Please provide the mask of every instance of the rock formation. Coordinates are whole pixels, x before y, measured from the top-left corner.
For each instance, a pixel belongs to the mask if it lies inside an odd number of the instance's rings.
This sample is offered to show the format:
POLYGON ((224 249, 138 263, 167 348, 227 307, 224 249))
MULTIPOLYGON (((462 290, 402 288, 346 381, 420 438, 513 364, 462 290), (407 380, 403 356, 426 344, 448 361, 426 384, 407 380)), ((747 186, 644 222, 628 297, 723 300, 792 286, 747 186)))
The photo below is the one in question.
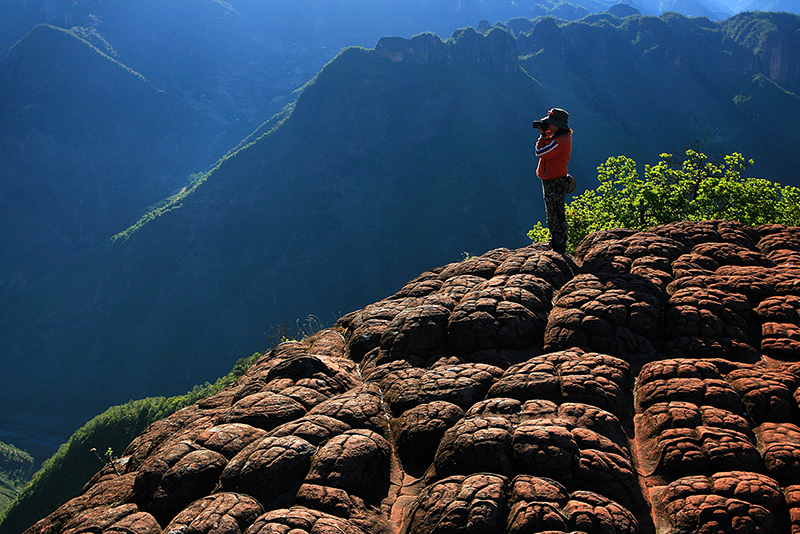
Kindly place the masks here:
POLYGON ((30 534, 91 532, 247 534, 490 533, 584 532, 589 533, 800 532, 800 228, 769 225, 753 228, 729 221, 673 223, 639 233, 623 229, 593 233, 580 244, 574 258, 531 246, 517 250, 500 249, 423 273, 390 297, 342 317, 337 324, 306 339, 280 344, 227 389, 152 425, 129 445, 121 460, 97 473, 81 494, 26 531, 30 534))

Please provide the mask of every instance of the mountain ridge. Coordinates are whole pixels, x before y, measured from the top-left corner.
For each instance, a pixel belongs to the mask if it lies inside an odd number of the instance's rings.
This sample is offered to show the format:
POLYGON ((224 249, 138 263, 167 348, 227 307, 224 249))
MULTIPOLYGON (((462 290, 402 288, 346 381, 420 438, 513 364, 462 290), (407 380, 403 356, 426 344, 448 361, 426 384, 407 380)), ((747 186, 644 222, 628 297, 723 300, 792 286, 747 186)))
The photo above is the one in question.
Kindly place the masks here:
POLYGON ((0 60, 1 98, 0 161, 5 169, 0 180, 0 200, 3 204, 1 227, 4 245, 0 258, 0 292, 22 291, 27 283, 56 269, 72 257, 96 245, 136 221, 143 210, 185 185, 191 166, 203 162, 200 146, 209 142, 201 128, 189 133, 180 130, 203 124, 139 74, 68 31, 51 26, 37 26, 0 60))
MULTIPOLYGON (((297 127, 285 122, 282 127, 270 135, 282 144, 264 152, 265 137, 258 143, 252 144, 222 162, 209 177, 197 184, 188 197, 182 197, 162 212, 166 214, 152 219, 133 234, 136 239, 118 240, 110 245, 106 252, 101 249, 92 254, 72 269, 78 275, 75 279, 53 278, 54 285, 39 293, 42 303, 54 310, 43 317, 47 322, 43 324, 35 317, 40 315, 35 306, 31 308, 30 325, 35 340, 37 330, 49 331, 48 322, 53 320, 56 325, 66 317, 95 317, 99 319, 82 319, 71 327, 76 332, 85 331, 95 321, 103 322, 108 313, 127 318, 116 327, 109 323, 102 335, 111 348, 115 343, 111 340, 125 339, 132 328, 143 329, 145 324, 152 329, 143 339, 147 343, 136 349, 126 348, 127 351, 151 355, 150 363, 144 367, 154 373, 168 378, 175 369, 163 368, 169 359, 155 357, 156 340, 165 325, 174 323, 165 310, 159 311, 157 316, 148 318, 148 310, 153 309, 151 299, 162 303, 171 301, 170 291, 179 290, 184 300, 175 300, 176 304, 187 311, 181 313, 183 321, 215 311, 224 315, 226 309, 246 305, 254 311, 252 318, 245 320, 246 324, 228 325, 232 332, 224 338, 231 340, 225 353, 235 349, 237 342, 233 340, 240 335, 258 337, 267 325, 257 325, 259 314, 255 310, 261 305, 246 295, 254 293, 275 299, 276 291, 282 291, 281 299, 289 298, 286 292, 296 293, 290 286, 303 287, 303 277, 312 277, 316 267, 303 257, 312 245, 322 242, 324 230, 340 236, 341 250, 328 252, 330 260, 352 265, 353 260, 344 252, 355 250, 348 233, 336 227, 349 218, 348 226, 355 229, 362 225, 361 221, 353 219, 354 214, 329 207, 326 199, 331 193, 337 195, 336 182, 325 185, 326 176, 316 181, 319 192, 309 190, 310 184, 296 184, 292 173, 299 173, 304 165, 322 165, 325 169, 338 157, 323 144, 297 146, 297 127), (236 264, 239 273, 255 270, 258 276, 248 280, 247 275, 241 279, 236 276, 228 282, 234 284, 229 292, 221 292, 216 279, 224 280, 227 272, 232 272, 232 266, 223 267, 225 263, 236 264), (72 287, 81 288, 80 272, 106 271, 85 297, 82 292, 70 293, 72 287), (195 228, 197 224, 219 228, 238 228, 217 243, 221 248, 209 249, 206 241, 218 239, 212 233, 202 232, 195 228), (248 218, 258 225, 264 236, 289 236, 288 249, 276 242, 266 251, 256 243, 261 239, 248 218), (192 286, 197 276, 213 292, 206 304, 196 307, 188 304, 198 297, 192 286), (271 278, 275 272, 288 273, 295 272, 295 282, 282 282, 289 286, 282 290, 272 285, 271 278), (122 291, 134 299, 116 312, 110 298, 122 291), (137 275, 147 273, 136 286, 130 286, 131 281, 125 278, 126 273, 133 272, 129 261, 135 261, 137 275), (110 255, 118 266, 111 268, 91 265, 104 255, 110 255), (314 161, 298 159, 296 163, 286 159, 300 150, 319 159, 314 161), (210 272, 196 271, 201 259, 220 266, 210 272), (253 195, 270 200, 269 211, 263 212, 259 204, 252 201, 253 195), (291 238, 295 228, 307 228, 310 220, 312 232, 319 232, 291 238), (265 269, 257 264, 267 258, 273 258, 276 267, 265 269), (67 304, 54 308, 46 302, 62 302, 58 295, 67 295, 67 304), (167 218, 174 224, 174 230, 161 232, 167 218), (147 280, 160 280, 155 293, 148 286, 147 280), (157 236, 146 248, 142 248, 146 236, 157 236), (240 169, 245 163, 254 171, 244 175, 240 169), (276 175, 275 168, 289 168, 288 174, 276 175), (285 221, 286 214, 303 223, 285 221), (188 239, 190 245, 187 249, 184 239, 188 239), (191 205, 187 203, 189 198, 194 199, 191 205), (227 206, 236 206, 234 212, 227 206), (158 287, 164 288, 160 296, 158 287), (269 182, 263 177, 272 177, 269 182), (177 255, 171 251, 182 251, 177 255), (290 206, 304 206, 300 209, 290 206), (306 192, 298 187, 306 187, 306 192), (258 220, 256 213, 263 219, 258 220), (144 261, 140 258, 152 258, 144 261)), ((120 371, 116 364, 111 364, 92 347, 95 342, 86 336, 78 335, 72 339, 70 347, 62 346, 66 350, 76 350, 84 355, 80 364, 73 372, 77 376, 97 366, 110 376, 116 376, 120 371)), ((351 157, 359 164, 348 163, 336 173, 364 182, 368 178, 369 153, 364 153, 354 144, 351 157)), ((309 99, 315 94, 322 95, 320 89, 333 69, 339 68, 335 63, 322 73, 298 101, 294 113, 300 115, 309 99)), ((343 124, 352 129, 354 122, 346 114, 355 108, 349 106, 342 109, 343 116, 327 117, 325 121, 332 138, 341 137, 337 132, 343 124)), ((355 207, 371 206, 377 192, 361 186, 346 192, 355 207)), ((407 130, 415 127, 416 123, 386 123, 386 117, 380 124, 388 129, 399 128, 419 148, 424 148, 429 139, 419 137, 417 132, 407 130)), ((330 286, 338 296, 325 299, 339 302, 339 306, 354 306, 353 295, 340 294, 339 282, 330 286)), ((373 52, 352 49, 344 53, 374 63, 378 56, 373 52)), ((436 111, 437 107, 450 106, 451 112, 464 113, 446 98, 439 103, 438 96, 431 100, 430 111, 436 111)), ((311 110, 320 110, 319 106, 328 104, 324 102, 309 102, 307 126, 320 121, 311 110)), ((372 132, 359 132, 357 139, 367 145, 381 134, 378 127, 372 132)), ((442 132, 444 118, 438 118, 431 123, 430 137, 434 138, 442 132)), ((178 346, 185 341, 197 345, 210 340, 191 341, 173 338, 164 340, 165 345, 178 346)), ((433 173, 448 173, 448 166, 459 164, 443 160, 439 170, 434 165, 433 173)), ((518 242, 523 242, 525 228, 519 223, 506 225, 517 228, 518 242)), ((341 270, 341 276, 348 272, 356 273, 364 271, 363 267, 352 266, 341 270)), ((393 171, 389 160, 380 161, 380 166, 387 174, 393 171)), ((493 231, 508 232, 498 220, 493 231)), ((396 89, 389 101, 394 105, 400 94, 396 89)), ((358 283, 352 280, 345 291, 358 288, 358 283)), ((275 301, 264 303, 284 310, 288 307, 279 305, 275 301)), ((399 157, 408 157, 414 148, 410 146, 399 157)), ((459 255, 458 249, 451 245, 449 255, 459 255)), ((228 341, 215 341, 214 346, 224 347, 228 341)), ((383 244, 386 255, 391 252, 391 244, 383 244)), ((360 265, 368 265, 367 258, 358 260, 360 265)), ((339 100, 339 92, 333 92, 330 97, 339 100)), ((370 188, 377 185, 376 180, 369 179, 370 188)), ((528 175, 533 172, 530 166, 527 172, 519 175, 528 175)), ((200 382, 199 375, 189 383, 200 382)), ((4 409, 4 413, 16 413, 11 409, 4 409)), ((372 212, 372 217, 387 216, 372 212)), ((357 78, 368 85, 369 79, 357 78)), ((350 64, 349 60, 338 64, 342 66, 350 64)), ((383 68, 389 68, 392 62, 386 62, 383 68)), ((402 199, 403 191, 394 191, 402 199)), ((194 335, 189 328, 185 336, 194 335)), ((384 182, 383 188, 390 187, 389 182, 384 182)), ((375 282, 371 282, 368 287, 376 287, 375 282)), ((16 322, 21 325, 26 324, 25 320, 16 322)), ((367 276, 381 276, 373 272, 367 276)), ((435 139, 434 143, 440 143, 442 139, 435 139)), ((141 362, 135 367, 142 369, 141 362)), ((378 163, 372 160, 373 168, 378 163)), ((240 320, 245 317, 239 312, 240 320)), ((380 242, 371 244, 382 246, 380 242)), ((80 405, 78 398, 73 400, 80 405)), ((345 180, 340 186, 347 185, 345 180)), ((230 357, 236 357, 235 351, 230 357)), ((8 358, 12 362, 17 358, 8 358)))

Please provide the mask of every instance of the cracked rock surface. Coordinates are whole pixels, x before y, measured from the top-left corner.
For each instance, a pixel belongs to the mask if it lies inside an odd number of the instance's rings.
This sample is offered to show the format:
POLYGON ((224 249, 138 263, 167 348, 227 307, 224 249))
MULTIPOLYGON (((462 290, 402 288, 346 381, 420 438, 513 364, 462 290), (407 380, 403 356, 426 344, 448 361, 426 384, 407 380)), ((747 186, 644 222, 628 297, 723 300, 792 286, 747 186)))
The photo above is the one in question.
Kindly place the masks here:
POLYGON ((227 389, 154 424, 133 440, 115 467, 100 470, 79 495, 30 528, 26 534, 239 534, 660 533, 800 533, 800 228, 768 225, 753 228, 725 220, 664 224, 644 233, 621 229, 593 233, 582 242, 572 257, 531 246, 516 250, 500 249, 423 273, 393 295, 340 318, 334 327, 275 347, 227 389))

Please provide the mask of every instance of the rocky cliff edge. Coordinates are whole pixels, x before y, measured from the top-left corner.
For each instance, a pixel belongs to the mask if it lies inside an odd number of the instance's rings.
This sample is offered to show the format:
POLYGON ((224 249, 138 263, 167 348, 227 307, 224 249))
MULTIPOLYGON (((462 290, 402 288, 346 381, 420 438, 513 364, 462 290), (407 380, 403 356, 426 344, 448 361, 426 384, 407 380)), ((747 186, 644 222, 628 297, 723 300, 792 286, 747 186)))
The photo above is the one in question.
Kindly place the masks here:
POLYGON ((584 532, 588 533, 683 532, 800 532, 800 228, 772 225, 753 228, 729 221, 664 224, 647 232, 613 230, 588 235, 572 258, 533 246, 516 250, 500 249, 423 273, 394 295, 341 318, 336 325, 301 341, 280 344, 226 390, 152 425, 127 448, 121 460, 99 472, 81 494, 32 527, 26 533, 202 533, 295 534, 584 532))

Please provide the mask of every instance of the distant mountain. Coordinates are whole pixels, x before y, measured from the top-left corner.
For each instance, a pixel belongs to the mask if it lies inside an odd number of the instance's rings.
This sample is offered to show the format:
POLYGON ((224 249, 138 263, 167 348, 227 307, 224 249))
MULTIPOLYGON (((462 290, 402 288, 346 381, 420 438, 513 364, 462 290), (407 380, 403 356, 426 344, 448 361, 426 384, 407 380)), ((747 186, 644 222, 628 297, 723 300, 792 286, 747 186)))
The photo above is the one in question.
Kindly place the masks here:
POLYGON ((796 14, 800 14, 800 6, 795 0, 718 0, 729 6, 734 13, 745 12, 754 12, 758 11, 765 12, 787 12, 796 14))
MULTIPOLYGON (((429 3, 416 0, 380 0, 373 2, 277 2, 249 0, 212 1, 174 0, 168 3, 146 0, 127 2, 44 0, 5 0, 0 3, 0 54, 39 22, 75 30, 100 49, 152 80, 156 85, 182 96, 200 111, 205 111, 233 144, 293 99, 292 92, 301 86, 345 46, 373 46, 383 35, 409 37, 427 31, 446 37, 462 26, 477 26, 482 19, 491 25, 519 17, 530 19, 549 16, 571 21, 608 10, 617 0, 443 0, 429 3)), ((675 11, 691 16, 703 16, 722 21, 738 11, 721 0, 633 0, 628 2, 645 15, 659 15, 665 11, 675 11)), ((766 9, 765 5, 752 5, 742 9, 766 9)))
POLYGON ((539 85, 519 68, 515 43, 510 34, 499 29, 483 36, 468 28, 447 44, 430 34, 415 38, 410 45, 419 61, 394 62, 373 50, 350 48, 337 57, 304 90, 291 114, 278 127, 223 161, 204 180, 124 234, 2 307, 2 357, 7 375, 16 377, 3 394, 0 414, 17 422, 53 424, 67 432, 107 405, 148 394, 184 390, 222 372, 244 353, 263 348, 271 326, 315 313, 323 324, 400 284, 431 261, 453 260, 467 251, 481 251, 501 244, 516 246, 526 243, 525 233, 540 211, 540 191, 535 176, 530 119, 548 108, 539 85))
POLYGON ((202 118, 152 85, 149 81, 70 32, 42 24, 17 43, 0 62, 0 198, 0 292, 22 291, 27 283, 64 265, 68 260, 93 247, 135 222, 147 208, 186 184, 190 173, 207 168, 213 161, 204 151, 211 142, 202 118))
MULTIPOLYGON (((755 68, 765 76, 788 91, 800 96, 800 17, 789 13, 743 13, 730 18, 721 25, 722 30, 738 44, 752 52, 756 59, 755 68)), ((785 119, 778 122, 786 123, 785 119)))
MULTIPOLYGON (((698 143, 711 156, 737 151, 756 161, 748 173, 790 185, 800 185, 800 154, 793 148, 800 145, 800 135, 794 126, 800 119, 800 71, 798 67, 800 16, 785 14, 740 14, 721 24, 670 13, 659 17, 632 16, 621 19, 606 14, 594 15, 579 21, 559 24, 553 19, 541 19, 530 32, 517 37, 524 69, 544 84, 549 98, 583 117, 591 119, 576 127, 576 140, 584 135, 593 152, 597 140, 613 138, 623 132, 654 152, 680 153, 688 146, 698 143)), ((607 155, 634 152, 621 139, 607 155)), ((594 153, 591 160, 598 161, 601 154, 594 153)))

